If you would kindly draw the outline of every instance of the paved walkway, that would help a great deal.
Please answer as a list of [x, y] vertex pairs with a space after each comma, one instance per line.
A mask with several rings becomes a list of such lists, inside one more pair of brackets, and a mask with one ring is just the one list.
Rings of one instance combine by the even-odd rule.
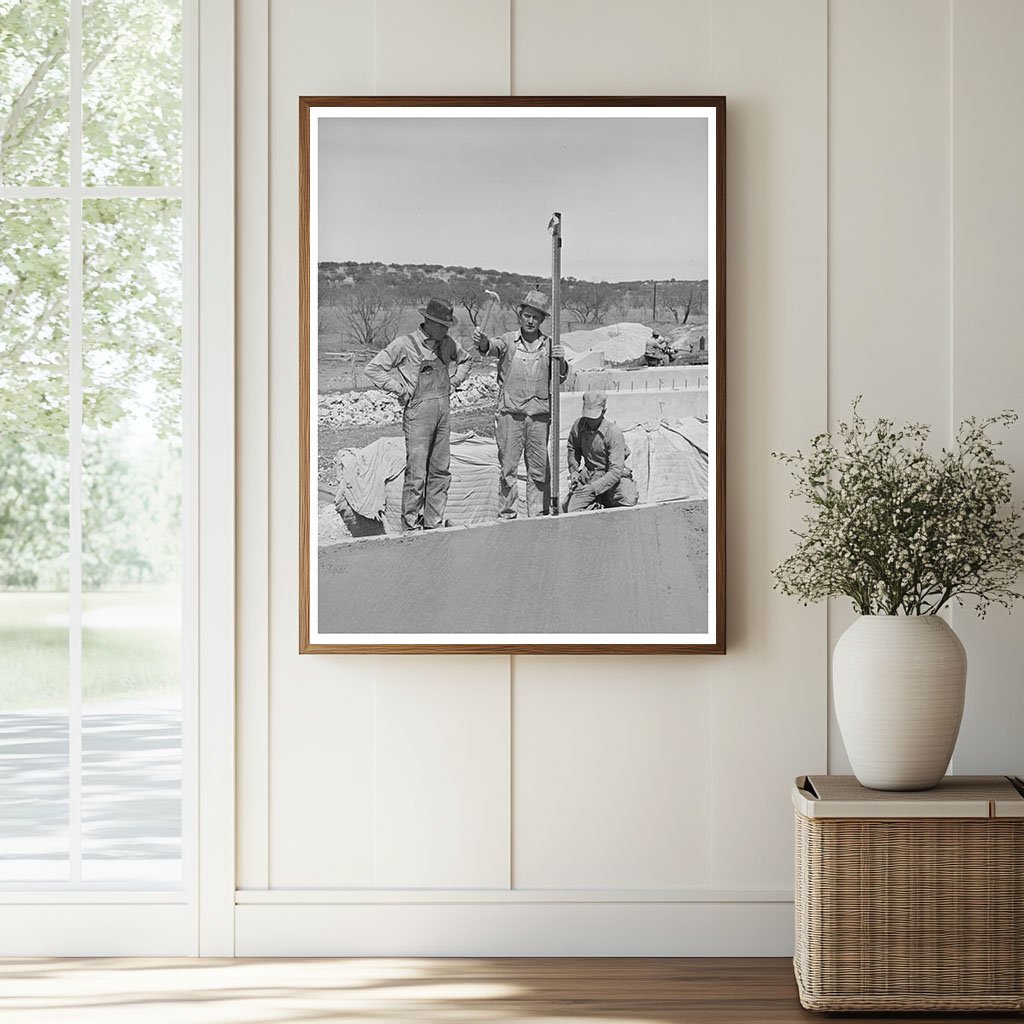
[[[166, 880], [177, 875], [181, 852], [181, 710], [162, 708], [139, 703], [84, 711], [82, 739], [82, 831], [83, 877], [87, 880]], [[0, 881], [61, 879], [67, 877], [69, 796], [68, 718], [65, 711], [0, 713]]]

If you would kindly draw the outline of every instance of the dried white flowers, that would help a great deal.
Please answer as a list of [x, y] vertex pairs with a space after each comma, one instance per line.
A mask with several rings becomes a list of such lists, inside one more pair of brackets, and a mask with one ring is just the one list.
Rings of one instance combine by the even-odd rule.
[[918, 423], [898, 428], [883, 418], [870, 427], [859, 414], [857, 398], [850, 423], [840, 423], [836, 433], [815, 436], [809, 453], [772, 453], [789, 467], [797, 485], [791, 494], [803, 497], [812, 505], [794, 553], [774, 569], [776, 588], [807, 603], [834, 596], [849, 596], [861, 615], [934, 614], [952, 599], [972, 598], [979, 617], [994, 603], [1008, 608], [1023, 595], [1013, 589], [1024, 566], [1024, 518], [1011, 501], [1010, 466], [994, 454], [999, 443], [986, 434], [993, 425], [1009, 426], [1019, 418], [1011, 410], [983, 419], [968, 418], [960, 425], [953, 448], [933, 455], [924, 450], [930, 428]]

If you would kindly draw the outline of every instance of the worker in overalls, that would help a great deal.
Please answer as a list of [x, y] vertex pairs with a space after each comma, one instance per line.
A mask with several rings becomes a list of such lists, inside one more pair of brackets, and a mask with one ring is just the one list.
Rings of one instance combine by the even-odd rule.
[[365, 368], [365, 374], [375, 386], [397, 396], [403, 407], [403, 428], [406, 444], [406, 467], [402, 498], [402, 531], [437, 528], [445, 524], [444, 516], [450, 482], [450, 392], [464, 381], [471, 369], [471, 357], [447, 332], [456, 321], [451, 303], [433, 297], [419, 312], [425, 318], [418, 329], [393, 341], [376, 355]]
[[550, 475], [548, 455], [548, 443], [550, 424], [550, 367], [552, 358], [560, 361], [560, 378], [564, 380], [568, 371], [563, 345], [552, 346], [550, 338], [541, 332], [541, 325], [548, 314], [548, 298], [539, 291], [530, 291], [518, 308], [519, 330], [490, 338], [479, 329], [474, 331], [473, 338], [481, 354], [497, 356], [499, 392], [495, 423], [499, 465], [499, 518], [516, 519], [518, 496], [517, 475], [520, 462], [525, 453], [526, 475], [526, 508], [528, 516], [548, 514], [550, 502]]

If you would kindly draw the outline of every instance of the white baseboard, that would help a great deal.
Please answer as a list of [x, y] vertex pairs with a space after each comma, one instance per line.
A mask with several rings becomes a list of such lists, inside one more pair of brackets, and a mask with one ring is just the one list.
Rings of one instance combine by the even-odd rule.
[[236, 956], [255, 956], [791, 956], [793, 951], [793, 903], [778, 900], [727, 902], [675, 902], [518, 902], [350, 903], [243, 902], [236, 906]]
[[151, 905], [106, 903], [102, 894], [91, 903], [58, 904], [50, 902], [28, 903], [23, 900], [0, 904], [0, 957], [196, 956], [198, 952], [196, 918], [194, 909], [186, 904]]

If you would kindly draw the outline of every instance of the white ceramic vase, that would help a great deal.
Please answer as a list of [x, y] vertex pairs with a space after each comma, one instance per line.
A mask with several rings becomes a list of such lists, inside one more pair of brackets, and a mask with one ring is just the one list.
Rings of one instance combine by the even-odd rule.
[[955, 745], [963, 713], [966, 677], [966, 654], [958, 637], [944, 620], [934, 615], [914, 616], [861, 615], [840, 638], [833, 653], [833, 692], [836, 715], [854, 773], [862, 786], [882, 790], [922, 790], [936, 786], [945, 774]]

